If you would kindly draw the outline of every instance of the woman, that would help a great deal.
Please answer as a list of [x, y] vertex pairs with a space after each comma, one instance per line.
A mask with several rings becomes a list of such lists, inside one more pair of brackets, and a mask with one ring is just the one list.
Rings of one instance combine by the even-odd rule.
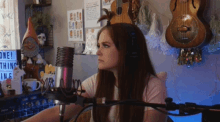
[[[166, 103], [164, 102], [166, 95], [166, 88], [156, 76], [155, 72], [149, 57], [145, 40], [145, 38], [141, 31], [137, 26], [129, 24], [123, 24], [121, 23], [110, 25], [111, 13], [107, 13], [108, 16], [103, 17], [98, 20], [100, 21], [107, 18], [108, 22], [107, 26], [103, 27], [98, 34], [98, 49], [97, 53], [98, 57], [98, 67], [99, 69], [97, 75], [94, 75], [83, 82], [83, 85], [89, 96], [90, 97], [106, 97], [106, 99], [114, 99], [125, 100], [130, 98], [140, 100], [147, 102]], [[114, 121], [118, 118], [119, 122], [142, 122], [143, 120], [149, 122], [161, 122], [166, 121], [166, 115], [163, 114], [151, 108], [146, 109], [143, 107], [121, 105], [119, 106], [108, 107], [102, 108], [93, 108], [93, 117], [97, 122]], [[132, 33], [128, 33], [127, 29], [133, 30], [136, 36], [134, 41], [138, 44], [131, 46], [127, 43], [131, 43], [132, 37], [128, 36]], [[137, 52], [136, 58], [131, 57], [132, 53], [127, 50]]]
[[[148, 54], [144, 35], [137, 26], [129, 24], [124, 24], [120, 23], [111, 25], [110, 20], [113, 13], [107, 13], [107, 16], [103, 16], [98, 20], [108, 19], [108, 24], [100, 30], [97, 37], [98, 45], [97, 44], [98, 49], [97, 53], [98, 57], [98, 73], [94, 75], [83, 81], [82, 86], [86, 91], [83, 95], [85, 97], [106, 97], [106, 99], [115, 99], [119, 100], [134, 99], [140, 100], [145, 102], [162, 103], [166, 103], [164, 102], [166, 95], [166, 89], [164, 84], [156, 75]], [[113, 122], [117, 121], [118, 122], [166, 122], [166, 115], [159, 112], [149, 107], [145, 107], [126, 105], [117, 105], [110, 107], [94, 107], [92, 111], [90, 122], [109, 122], [107, 121]], [[37, 115], [26, 121], [59, 121], [59, 109], [56, 105], [56, 107], [49, 109], [45, 110]], [[70, 119], [72, 116], [77, 114], [83, 107], [73, 104], [66, 106], [65, 119]], [[131, 46], [132, 41], [131, 39], [136, 42]], [[129, 35], [135, 33], [135, 36], [131, 36]], [[128, 29], [130, 30], [128, 33]]]

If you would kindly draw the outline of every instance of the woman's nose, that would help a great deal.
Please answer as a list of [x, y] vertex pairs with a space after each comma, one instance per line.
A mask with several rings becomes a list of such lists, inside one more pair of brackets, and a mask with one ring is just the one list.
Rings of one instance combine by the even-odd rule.
[[97, 55], [101, 55], [101, 54], [100, 47], [96, 53]]

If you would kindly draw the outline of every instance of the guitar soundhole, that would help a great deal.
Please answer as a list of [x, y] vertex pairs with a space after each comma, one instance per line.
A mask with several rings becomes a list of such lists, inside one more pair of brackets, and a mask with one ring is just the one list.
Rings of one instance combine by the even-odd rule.
[[118, 7], [117, 9], [117, 13], [119, 16], [122, 12], [122, 7]]
[[179, 16], [175, 19], [174, 19], [173, 23], [171, 23], [172, 28], [171, 29], [172, 35], [175, 40], [180, 43], [185, 44], [189, 43], [196, 38], [196, 37], [198, 33], [198, 25], [196, 21], [192, 16], [188, 15], [181, 15], [183, 16]]

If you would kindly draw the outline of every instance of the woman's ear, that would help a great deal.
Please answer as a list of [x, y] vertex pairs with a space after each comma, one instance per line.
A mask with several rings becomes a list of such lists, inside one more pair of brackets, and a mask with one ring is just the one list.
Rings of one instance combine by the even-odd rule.
[[167, 77], [167, 72], [161, 72], [156, 74], [158, 78], [162, 81], [166, 81]]

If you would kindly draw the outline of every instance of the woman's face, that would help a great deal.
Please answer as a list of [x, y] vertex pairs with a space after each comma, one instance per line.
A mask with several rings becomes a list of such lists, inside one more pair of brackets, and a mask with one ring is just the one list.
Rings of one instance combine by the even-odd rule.
[[101, 70], [107, 70], [111, 71], [116, 70], [118, 62], [118, 54], [119, 56], [118, 52], [117, 48], [116, 48], [114, 43], [110, 37], [108, 30], [107, 31], [106, 29], [102, 31], [99, 37], [98, 44], [98, 49], [97, 53], [98, 57], [98, 68]]

